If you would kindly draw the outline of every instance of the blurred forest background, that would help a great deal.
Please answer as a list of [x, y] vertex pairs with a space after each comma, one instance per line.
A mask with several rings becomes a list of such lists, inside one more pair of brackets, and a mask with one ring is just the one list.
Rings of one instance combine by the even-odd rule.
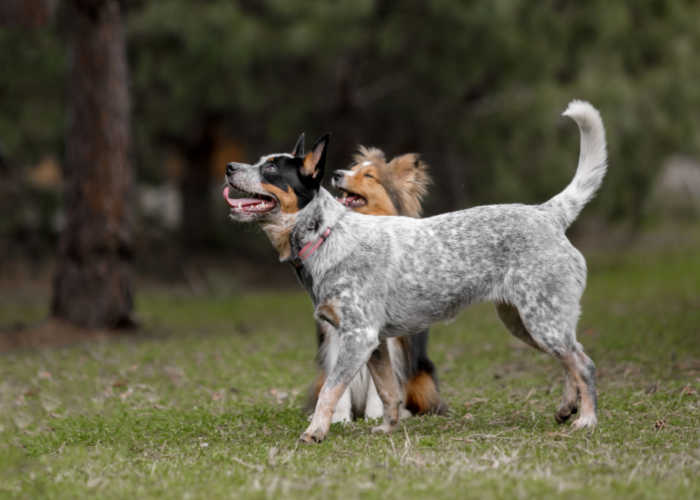
[[[227, 161], [253, 161], [266, 152], [289, 150], [301, 130], [311, 139], [325, 130], [333, 132], [327, 169], [345, 168], [358, 144], [379, 146], [390, 155], [418, 151], [429, 164], [435, 181], [425, 205], [427, 215], [489, 202], [543, 202], [563, 188], [573, 176], [578, 153], [578, 134], [574, 125], [559, 116], [573, 97], [587, 99], [601, 110], [608, 134], [611, 167], [600, 194], [573, 229], [574, 239], [591, 236], [604, 240], [615, 227], [631, 237], [653, 224], [698, 219], [700, 210], [700, 2], [691, 0], [545, 1], [507, 0], [433, 1], [342, 0], [319, 2], [304, 0], [2, 0], [0, 18], [0, 272], [5, 282], [54, 275], [52, 312], [85, 325], [121, 325], [129, 322], [133, 273], [157, 280], [191, 280], [196, 261], [233, 267], [271, 283], [277, 274], [291, 277], [263, 236], [253, 229], [227, 222], [228, 209], [218, 195]], [[107, 297], [92, 317], [85, 314], [99, 295]]]

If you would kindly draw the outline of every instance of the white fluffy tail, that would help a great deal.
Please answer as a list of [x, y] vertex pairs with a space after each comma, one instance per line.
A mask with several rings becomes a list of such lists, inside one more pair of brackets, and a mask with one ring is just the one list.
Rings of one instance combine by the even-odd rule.
[[571, 183], [561, 192], [545, 203], [543, 207], [549, 209], [560, 221], [564, 229], [568, 228], [577, 217], [583, 208], [593, 197], [600, 186], [607, 169], [607, 158], [605, 132], [600, 114], [590, 103], [578, 100], [572, 100], [562, 115], [572, 118], [577, 124], [580, 131], [580, 152], [577, 170]]

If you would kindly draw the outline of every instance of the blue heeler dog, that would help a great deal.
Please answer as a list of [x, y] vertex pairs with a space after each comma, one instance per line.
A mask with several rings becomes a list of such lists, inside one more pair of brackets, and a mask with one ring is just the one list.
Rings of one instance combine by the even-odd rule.
[[[350, 211], [321, 186], [328, 136], [321, 137], [306, 156], [285, 153], [265, 156], [253, 165], [232, 163], [227, 166], [225, 195], [233, 220], [259, 222], [284, 259], [288, 259], [310, 277], [310, 290], [317, 320], [326, 322], [339, 338], [338, 357], [321, 390], [310, 425], [301, 436], [303, 442], [320, 442], [327, 434], [336, 403], [359, 368], [367, 364], [383, 404], [383, 423], [373, 430], [389, 433], [397, 425], [401, 400], [396, 378], [391, 368], [386, 338], [419, 333], [435, 322], [453, 318], [464, 306], [481, 301], [495, 301], [498, 314], [512, 334], [530, 345], [557, 358], [565, 369], [564, 396], [555, 418], [562, 423], [579, 410], [575, 429], [596, 426], [595, 366], [576, 339], [576, 329], [586, 277], [585, 258], [566, 238], [565, 231], [598, 189], [606, 171], [606, 147], [604, 127], [598, 111], [588, 103], [574, 100], [563, 114], [575, 120], [581, 132], [579, 165], [571, 183], [560, 193], [542, 205], [511, 204], [482, 206], [422, 219], [391, 216], [368, 216]], [[234, 190], [249, 194], [253, 198], [232, 198]]]

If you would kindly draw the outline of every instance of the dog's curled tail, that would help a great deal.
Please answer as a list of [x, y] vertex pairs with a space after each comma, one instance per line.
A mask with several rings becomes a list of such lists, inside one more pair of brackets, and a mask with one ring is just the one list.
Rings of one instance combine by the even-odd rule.
[[600, 186], [607, 169], [607, 158], [605, 132], [600, 114], [590, 103], [578, 100], [572, 100], [562, 115], [572, 118], [577, 124], [580, 131], [580, 152], [577, 170], [572, 181], [562, 192], [555, 196], [543, 205], [559, 219], [564, 229], [568, 228], [577, 217], [583, 208], [593, 197]]

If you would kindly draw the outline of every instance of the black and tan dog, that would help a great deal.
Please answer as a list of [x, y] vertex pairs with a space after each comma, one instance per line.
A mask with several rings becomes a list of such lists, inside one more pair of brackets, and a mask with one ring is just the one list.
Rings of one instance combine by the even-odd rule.
[[[350, 169], [334, 171], [331, 184], [343, 193], [337, 200], [354, 211], [369, 215], [401, 215], [418, 218], [421, 213], [421, 201], [430, 182], [426, 164], [415, 154], [404, 154], [387, 162], [384, 153], [376, 148], [368, 148], [361, 146]], [[404, 408], [402, 412], [404, 416], [431, 413], [444, 413], [446, 407], [439, 396], [434, 366], [427, 354], [428, 330], [414, 336], [389, 339], [388, 346], [393, 368], [403, 393]], [[369, 419], [382, 418], [383, 406], [367, 369], [363, 368], [354, 378], [337, 405], [333, 415], [333, 422], [348, 422], [354, 417], [363, 416]], [[315, 407], [319, 391], [337, 358], [338, 345], [337, 340], [328, 330], [326, 322], [318, 321], [317, 326], [319, 348], [317, 357], [321, 370], [313, 387], [309, 403], [310, 410]]]
[[[290, 258], [289, 233], [294, 224], [296, 215], [308, 202], [318, 188], [321, 180], [306, 166], [324, 163], [326, 137], [320, 139], [309, 154], [304, 153], [304, 137], [302, 133], [292, 152], [267, 155], [258, 162], [262, 175], [262, 185], [266, 193], [251, 191], [253, 198], [233, 198], [230, 185], [224, 191], [224, 196], [238, 220], [254, 219], [259, 221], [262, 228], [279, 254], [280, 261], [291, 261], [301, 283], [313, 298], [313, 282], [302, 266]], [[375, 215], [403, 215], [417, 218], [421, 212], [421, 202], [430, 181], [427, 171], [427, 165], [414, 154], [401, 155], [387, 163], [383, 154], [379, 149], [361, 147], [350, 170], [342, 170], [335, 173], [333, 184], [344, 193], [339, 199], [345, 205], [358, 212]], [[439, 396], [433, 364], [426, 354], [428, 330], [414, 336], [393, 339], [390, 345], [393, 369], [404, 393], [403, 414], [443, 413], [446, 408]], [[342, 398], [333, 416], [333, 422], [348, 422], [354, 417], [380, 418], [384, 407], [365, 368], [359, 372]], [[319, 344], [318, 359], [321, 371], [311, 391], [310, 408], [315, 406], [318, 393], [337, 357], [337, 337], [328, 334], [327, 321], [317, 321], [317, 331]], [[228, 173], [235, 171], [238, 164], [232, 162], [227, 169]]]

